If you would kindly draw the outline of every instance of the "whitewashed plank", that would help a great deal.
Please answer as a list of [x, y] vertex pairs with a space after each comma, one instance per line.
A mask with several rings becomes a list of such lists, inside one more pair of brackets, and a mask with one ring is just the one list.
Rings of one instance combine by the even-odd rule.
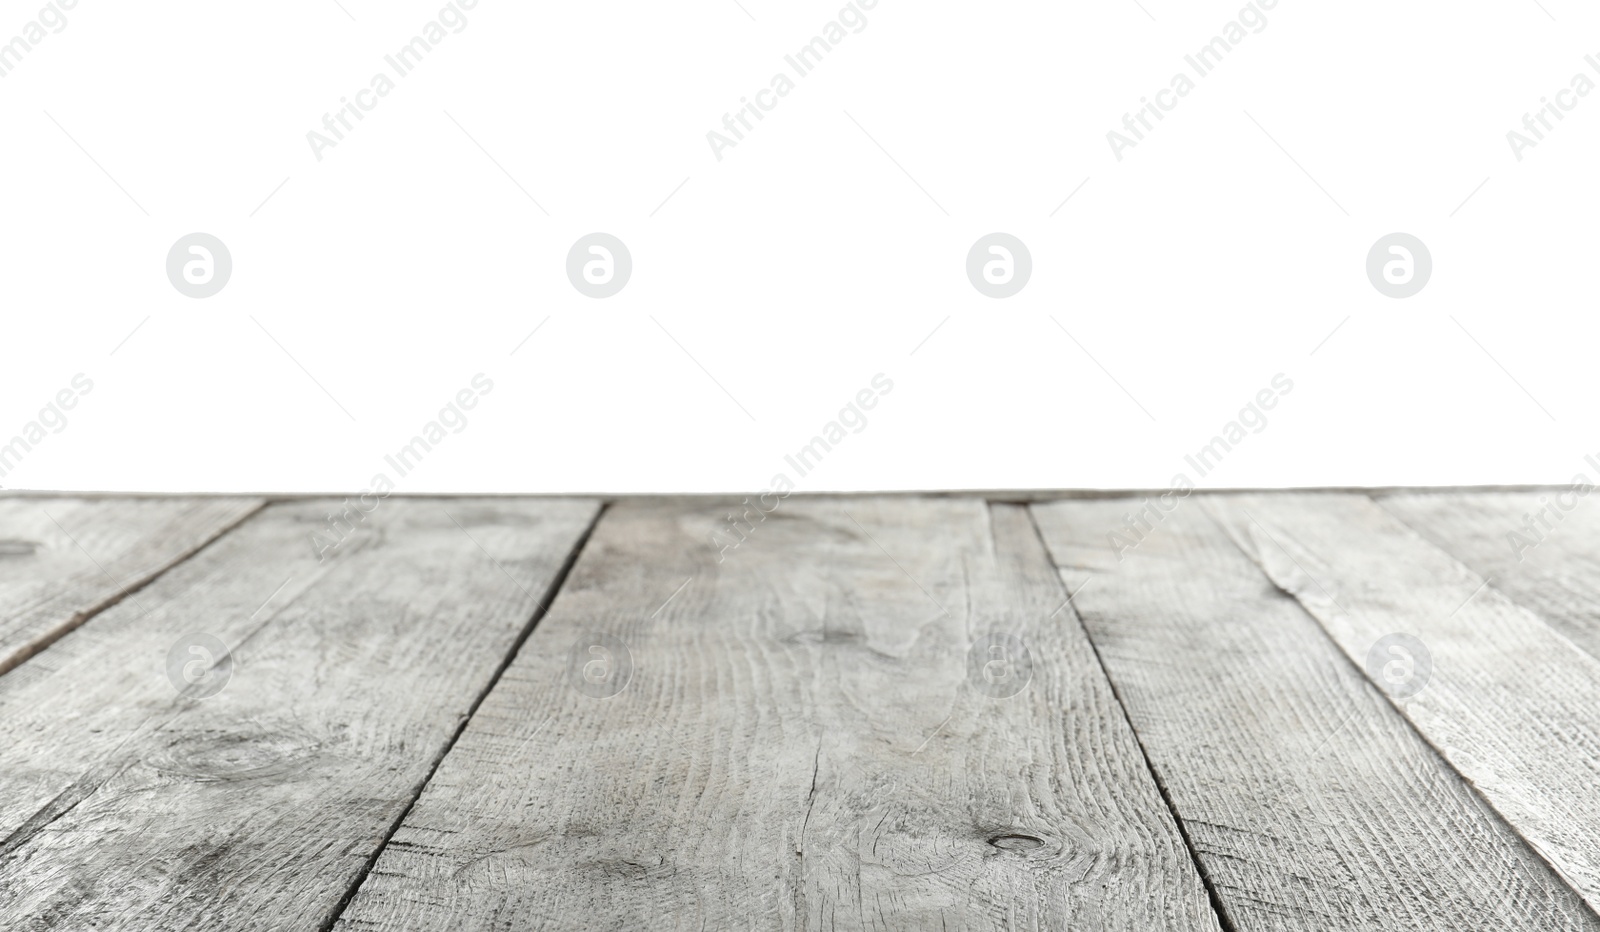
[[260, 499], [226, 498], [114, 498], [80, 499], [25, 496], [0, 498], [0, 674], [7, 672], [92, 615], [202, 547], [261, 507]]
[[1106, 538], [1138, 504], [1112, 500], [1035, 505], [1033, 510], [1090, 635], [1226, 915], [1236, 929], [1317, 932], [1389, 930], [1595, 930], [1600, 921], [1413, 730], [1293, 601], [1285, 598], [1195, 502], [1184, 503], [1120, 561]]
[[[340, 920], [342, 930], [503, 930], [995, 929], [1216, 930], [1216, 921], [1196, 873], [1080, 628], [1050, 616], [1066, 599], [1023, 510], [974, 501], [899, 499], [784, 502], [719, 562], [707, 539], [727, 510], [700, 505], [627, 501], [608, 511], [554, 607], [470, 724]], [[967, 681], [967, 652], [974, 639], [996, 630], [1017, 632], [1032, 651], [1029, 687], [1007, 700], [980, 695]], [[632, 659], [632, 680], [610, 699], [585, 696], [568, 681], [570, 649], [587, 659], [593, 631], [622, 639]]]
[[1593, 656], [1600, 657], [1600, 495], [1567, 487], [1533, 492], [1441, 492], [1382, 496], [1378, 503], [1488, 581], [1488, 585], [1534, 611], [1549, 624]]
[[[1292, 594], [1320, 623], [1356, 665], [1366, 668], [1379, 639], [1398, 633], [1419, 639], [1432, 663], [1424, 682], [1422, 654], [1413, 650], [1410, 685], [1426, 682], [1419, 692], [1402, 699], [1388, 686], [1392, 702], [1417, 729], [1592, 906], [1600, 904], [1600, 663], [1504, 594], [1362, 494], [1230, 496], [1213, 500], [1217, 514], [1240, 544], [1284, 591]], [[1381, 682], [1385, 664], [1378, 662], [1369, 677]]]
[[[122, 930], [323, 928], [334, 915], [526, 630], [539, 604], [598, 510], [586, 501], [388, 500], [326, 562], [318, 563], [309, 542], [331, 503], [274, 504], [131, 599], [112, 607], [0, 681], [0, 928], [98, 928]], [[233, 676], [219, 695], [197, 700], [198, 686], [181, 693], [166, 671], [169, 648], [193, 630], [215, 635], [233, 652]]]

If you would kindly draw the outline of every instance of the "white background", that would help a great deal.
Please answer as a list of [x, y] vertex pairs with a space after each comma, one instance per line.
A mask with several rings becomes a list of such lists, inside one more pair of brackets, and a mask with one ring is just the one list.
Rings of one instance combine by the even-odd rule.
[[[839, 12], [839, 0], [774, 0], [537, 4], [486, 0], [338, 146], [317, 162], [305, 137], [438, 13], [438, 0], [301, 0], [244, 6], [185, 0], [153, 5], [81, 0], [64, 31], [41, 42], [0, 84], [4, 352], [0, 365], [0, 432], [9, 438], [80, 371], [96, 388], [2, 483], [9, 488], [199, 491], [360, 490], [479, 371], [497, 387], [397, 491], [757, 491], [877, 372], [896, 388], [799, 489], [1161, 487], [1278, 372], [1296, 388], [1202, 486], [1566, 482], [1600, 446], [1593, 424], [1600, 92], [1586, 99], [1519, 163], [1505, 135], [1600, 55], [1600, 13], [1574, 0], [1511, 0], [1493, 5], [1287, 0], [1119, 163], [1105, 137], [1239, 12], [1237, 0], [952, 3], [887, 0], [719, 163], [705, 137]], [[633, 252], [633, 281], [612, 299], [586, 299], [564, 277], [567, 248], [590, 231], [615, 233]], [[1383, 298], [1364, 275], [1367, 248], [1393, 230], [1419, 235], [1434, 255], [1433, 281], [1409, 300]], [[967, 248], [993, 230], [1023, 238], [1035, 258], [1033, 280], [1012, 299], [985, 299], [965, 279]], [[233, 280], [209, 300], [181, 296], [164, 276], [168, 247], [195, 230], [218, 235], [233, 252]], [[38, 15], [39, 0], [3, 0], [0, 42]]]

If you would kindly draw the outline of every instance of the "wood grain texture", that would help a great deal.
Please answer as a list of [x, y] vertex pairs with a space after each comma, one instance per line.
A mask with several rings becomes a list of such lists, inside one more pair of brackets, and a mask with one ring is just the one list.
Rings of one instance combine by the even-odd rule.
[[4, 674], [89, 617], [214, 539], [262, 506], [259, 499], [84, 499], [20, 497], [0, 499], [0, 674]]
[[1569, 488], [1512, 493], [1444, 492], [1378, 497], [1379, 504], [1518, 603], [1533, 610], [1551, 626], [1595, 657], [1600, 657], [1600, 496], [1592, 492], [1581, 496]]
[[1396, 632], [1419, 638], [1431, 656], [1432, 674], [1414, 697], [1390, 699], [1417, 729], [1594, 908], [1600, 903], [1600, 663], [1521, 606], [1363, 495], [1267, 495], [1210, 499], [1235, 539], [1283, 590], [1295, 596], [1358, 666], [1364, 667], [1377, 640]]
[[[524, 633], [538, 605], [598, 510], [590, 501], [385, 501], [328, 561], [317, 562], [310, 541], [331, 502], [271, 506], [131, 599], [99, 615], [0, 681], [0, 929], [318, 929], [327, 925]], [[233, 677], [221, 693], [203, 701], [179, 691], [166, 670], [169, 647], [194, 630], [217, 636], [233, 651]]]
[[[1217, 930], [1203, 887], [1080, 628], [1056, 614], [1066, 597], [1023, 510], [968, 499], [783, 502], [722, 558], [706, 541], [726, 509], [631, 501], [609, 509], [547, 617], [469, 725], [341, 918], [340, 930], [505, 930], [994, 929]], [[968, 645], [994, 631], [1018, 632], [1031, 650], [1032, 679], [1008, 700], [982, 696], [967, 680]], [[596, 642], [590, 631], [617, 636], [628, 646], [634, 670], [626, 688], [609, 699], [590, 698], [568, 682], [568, 653]]]
[[1237, 930], [1328, 932], [1600, 929], [1600, 921], [1412, 729], [1294, 601], [1286, 598], [1194, 500], [1180, 505], [1121, 561], [1106, 539], [1140, 503], [1130, 500], [1068, 502], [1033, 506], [1040, 528], [1096, 647], [1227, 918]]

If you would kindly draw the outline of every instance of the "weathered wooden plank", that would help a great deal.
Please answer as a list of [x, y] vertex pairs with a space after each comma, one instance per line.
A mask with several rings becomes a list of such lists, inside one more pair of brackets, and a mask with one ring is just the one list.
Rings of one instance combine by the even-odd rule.
[[[1363, 667], [1422, 734], [1593, 907], [1600, 908], [1600, 710], [1600, 663], [1444, 552], [1364, 495], [1246, 495], [1213, 500], [1218, 514], [1236, 540], [1283, 590], [1295, 596], [1357, 665]], [[1413, 639], [1403, 655], [1388, 653], [1380, 640], [1396, 633]], [[1393, 670], [1400, 687], [1385, 682], [1388, 662], [1401, 664]]]
[[[631, 501], [609, 510], [546, 619], [480, 709], [340, 919], [343, 930], [960, 929], [1215, 930], [1217, 922], [1192, 864], [1080, 628], [1051, 615], [1066, 599], [1024, 512], [968, 500], [784, 501], [723, 556], [706, 542], [727, 509]], [[1031, 653], [1031, 678], [1011, 698], [993, 698], [1022, 682], [1019, 653], [979, 651], [969, 679], [969, 646], [996, 631], [1019, 635]], [[626, 644], [632, 673], [619, 693], [602, 700], [579, 690], [588, 663], [588, 693], [607, 693], [621, 683], [622, 653], [610, 637]]]
[[260, 499], [210, 498], [70, 499], [66, 498], [18, 497], [0, 499], [0, 675], [10, 670], [95, 613], [216, 538], [260, 507]]
[[[318, 562], [308, 541], [322, 527], [329, 503], [273, 505], [139, 594], [106, 611], [0, 681], [0, 928], [279, 929], [325, 927], [490, 685], [598, 510], [588, 501], [388, 500], [325, 562]], [[218, 664], [185, 669], [182, 648], [191, 632], [210, 633], [232, 651], [232, 681], [205, 700]], [[169, 678], [168, 655], [178, 645], [179, 669], [198, 682]]]
[[1378, 503], [1518, 603], [1534, 610], [1543, 620], [1591, 654], [1600, 658], [1600, 502], [1580, 486], [1527, 492], [1442, 492], [1378, 497]]
[[1227, 918], [1236, 929], [1323, 932], [1600, 929], [1600, 921], [1469, 788], [1320, 632], [1316, 622], [1280, 593], [1194, 501], [1174, 510], [1135, 548], [1120, 558], [1106, 540], [1140, 504], [1129, 500], [1065, 502], [1033, 506], [1040, 528], [1123, 704]]

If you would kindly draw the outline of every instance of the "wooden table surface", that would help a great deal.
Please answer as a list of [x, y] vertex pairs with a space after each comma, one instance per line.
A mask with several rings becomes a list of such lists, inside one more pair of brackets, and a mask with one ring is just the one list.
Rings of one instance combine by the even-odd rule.
[[745, 498], [392, 498], [361, 501], [17, 496], [0, 498], [0, 928], [24, 930], [1035, 930], [1600, 930], [1600, 506], [1567, 489], [1057, 496], [1041, 493]]

